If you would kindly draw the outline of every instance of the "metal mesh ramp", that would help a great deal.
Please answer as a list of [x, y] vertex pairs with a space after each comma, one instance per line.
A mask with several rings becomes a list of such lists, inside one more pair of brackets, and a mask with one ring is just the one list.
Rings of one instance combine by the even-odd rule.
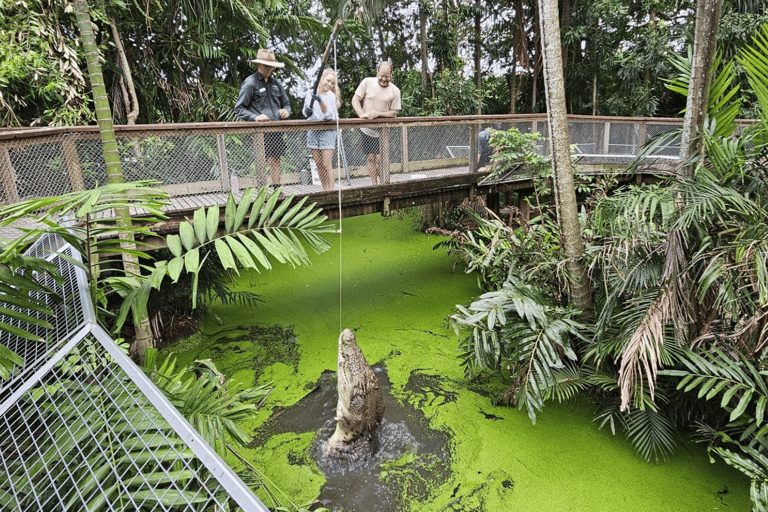
[[24, 357], [24, 364], [8, 380], [0, 383], [0, 511], [163, 510], [223, 511], [228, 510], [264, 511], [268, 510], [239, 478], [178, 412], [165, 397], [98, 324], [87, 297], [86, 273], [61, 255], [80, 260], [77, 252], [56, 237], [42, 237], [28, 253], [55, 263], [64, 279], [63, 283], [48, 282], [64, 300], [58, 304], [51, 303], [54, 329], [38, 332], [40, 341], [30, 341], [0, 332], [0, 342]]

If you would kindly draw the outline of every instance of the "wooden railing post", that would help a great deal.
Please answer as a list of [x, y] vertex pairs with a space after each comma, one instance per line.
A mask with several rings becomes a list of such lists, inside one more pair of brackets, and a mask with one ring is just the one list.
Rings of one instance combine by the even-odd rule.
[[85, 186], [83, 177], [81, 164], [77, 150], [76, 142], [72, 135], [73, 134], [66, 134], [62, 141], [62, 146], [64, 157], [66, 163], [71, 189], [73, 191], [78, 191], [85, 190]]
[[265, 186], [269, 183], [267, 171], [265, 150], [264, 133], [260, 130], [253, 133], [254, 149], [255, 153], [254, 157], [255, 171], [255, 180], [258, 188]]
[[470, 132], [469, 149], [469, 173], [476, 173], [478, 169], [478, 165], [477, 156], [479, 150], [478, 147], [478, 138], [479, 130], [480, 126], [476, 124], [471, 124], [469, 132]]
[[602, 144], [602, 154], [608, 154], [610, 153], [609, 149], [610, 145], [610, 136], [611, 122], [606, 121], [604, 125], [604, 130]]
[[19, 195], [16, 183], [16, 175], [11, 162], [9, 152], [9, 147], [5, 144], [0, 147], [0, 181], [2, 184], [6, 203], [9, 204], [15, 203], [19, 201]]
[[229, 192], [232, 188], [228, 168], [228, 164], [226, 148], [225, 135], [220, 133], [216, 135], [217, 149], [217, 153], [220, 172], [220, 179], [222, 187], [222, 191]]
[[380, 146], [381, 156], [380, 167], [381, 177], [380, 175], [381, 184], [390, 184], [390, 146], [389, 127], [385, 126], [380, 129]]
[[407, 175], [408, 171], [409, 158], [408, 151], [408, 128], [406, 124], [401, 127], [401, 144], [402, 148], [401, 155], [402, 155], [401, 159], [402, 173]]

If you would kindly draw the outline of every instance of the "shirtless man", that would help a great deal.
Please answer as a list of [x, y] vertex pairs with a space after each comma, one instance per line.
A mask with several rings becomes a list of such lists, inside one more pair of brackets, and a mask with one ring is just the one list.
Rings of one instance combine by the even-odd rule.
[[[393, 118], [397, 116], [397, 112], [401, 107], [401, 92], [392, 82], [392, 65], [384, 60], [377, 69], [377, 76], [365, 78], [358, 87], [352, 99], [352, 105], [358, 117], [362, 119]], [[362, 134], [361, 145], [368, 161], [368, 173], [374, 186], [379, 184], [381, 173], [381, 160], [379, 140], [380, 129], [361, 128]]]

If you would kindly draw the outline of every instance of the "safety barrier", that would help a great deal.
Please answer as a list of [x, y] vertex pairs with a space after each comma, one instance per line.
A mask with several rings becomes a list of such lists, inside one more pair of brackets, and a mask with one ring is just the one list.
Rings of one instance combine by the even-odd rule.
[[[544, 137], [538, 149], [544, 154], [549, 152], [546, 115], [530, 115], [437, 117], [431, 118], [400, 118], [371, 121], [351, 119], [322, 123], [296, 120], [262, 123], [239, 122], [118, 126], [114, 127], [125, 181], [158, 180], [172, 197], [221, 192], [275, 183], [298, 186], [306, 191], [321, 190], [314, 162], [307, 147], [307, 131], [312, 130], [337, 130], [338, 135], [333, 163], [340, 187], [364, 187], [373, 185], [369, 172], [367, 149], [361, 147], [363, 128], [379, 131], [381, 184], [476, 171], [477, 133], [497, 122], [504, 130], [514, 126], [522, 132], [540, 132]], [[0, 202], [11, 203], [30, 198], [58, 195], [70, 191], [88, 189], [107, 182], [107, 177], [100, 135], [96, 126], [28, 129], [0, 133]], [[682, 127], [682, 119], [654, 118], [619, 118], [569, 116], [571, 141], [584, 164], [626, 164], [644, 143], [653, 137]], [[674, 144], [656, 151], [653, 156], [659, 159], [675, 159], [679, 150]], [[281, 153], [279, 173], [273, 173], [276, 161], [269, 156]]]

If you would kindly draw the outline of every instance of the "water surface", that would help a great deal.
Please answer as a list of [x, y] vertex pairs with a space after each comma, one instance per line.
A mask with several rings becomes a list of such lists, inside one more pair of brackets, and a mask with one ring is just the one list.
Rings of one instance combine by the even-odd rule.
[[[369, 512], [374, 510], [463, 511], [680, 511], [749, 510], [748, 480], [721, 462], [710, 463], [702, 445], [682, 443], [672, 458], [664, 463], [646, 463], [623, 437], [598, 428], [592, 420], [592, 405], [584, 399], [567, 404], [548, 404], [533, 426], [524, 411], [494, 405], [482, 385], [466, 381], [457, 356], [458, 339], [444, 321], [456, 304], [464, 304], [479, 294], [476, 276], [466, 275], [443, 250], [431, 249], [441, 239], [412, 231], [412, 220], [372, 215], [342, 220], [342, 234], [328, 236], [334, 247], [324, 255], [312, 255], [312, 267], [293, 269], [283, 265], [262, 273], [242, 272], [237, 287], [259, 293], [264, 301], [255, 312], [221, 304], [211, 308], [200, 340], [181, 346], [180, 360], [211, 357], [223, 372], [242, 384], [274, 382], [275, 387], [256, 424], [248, 426], [260, 443], [244, 454], [298, 504], [321, 497], [329, 508]], [[333, 387], [338, 336], [344, 328], [352, 328], [368, 361], [386, 368], [388, 403], [400, 405], [398, 414], [414, 416], [408, 434], [434, 435], [431, 449], [422, 444], [393, 450], [391, 458], [362, 473], [345, 475], [351, 481], [379, 488], [379, 492], [354, 494], [352, 490], [329, 493], [324, 491], [325, 477], [313, 458], [313, 451], [329, 432], [327, 414], [332, 414], [333, 398], [305, 407], [328, 379]], [[290, 416], [295, 427], [278, 426], [277, 418]], [[390, 425], [403, 425], [400, 418], [384, 415]]]

